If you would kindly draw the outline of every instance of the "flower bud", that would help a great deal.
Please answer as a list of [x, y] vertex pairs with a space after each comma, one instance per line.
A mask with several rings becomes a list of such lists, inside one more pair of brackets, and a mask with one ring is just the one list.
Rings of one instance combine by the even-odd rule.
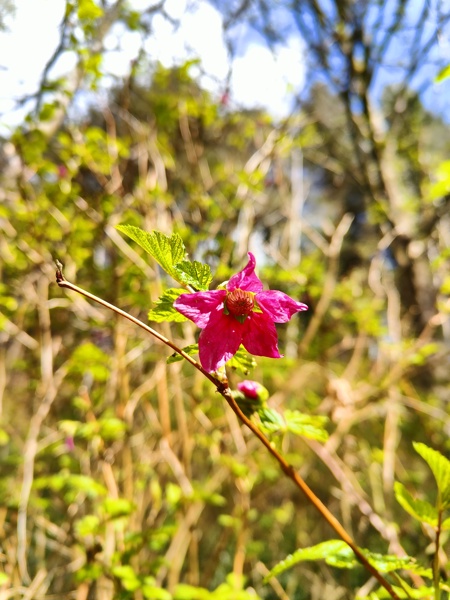
[[266, 401], [269, 397], [269, 393], [267, 389], [258, 382], [250, 380], [244, 380], [237, 385], [239, 391], [242, 392], [247, 399], [258, 400], [262, 403]]

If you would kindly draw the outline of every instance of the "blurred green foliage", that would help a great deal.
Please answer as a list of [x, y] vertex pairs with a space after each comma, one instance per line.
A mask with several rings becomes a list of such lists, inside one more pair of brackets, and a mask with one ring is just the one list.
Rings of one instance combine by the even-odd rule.
[[[449, 455], [448, 371], [449, 331], [448, 143], [433, 151], [433, 131], [449, 129], [414, 103], [380, 145], [395, 197], [365, 186], [347, 135], [342, 133], [345, 112], [327, 88], [315, 87], [309, 104], [279, 124], [261, 111], [236, 111], [211, 96], [191, 76], [195, 61], [172, 69], [153, 64], [148, 79], [130, 80], [111, 91], [110, 108], [92, 110], [86, 119], [67, 119], [50, 135], [46, 128], [61, 106], [50, 100], [2, 145], [0, 208], [0, 544], [0, 590], [13, 590], [8, 597], [21, 599], [35, 585], [36, 598], [56, 597], [185, 600], [351, 598], [368, 578], [361, 568], [350, 572], [306, 561], [267, 584], [262, 581], [271, 567], [299, 548], [312, 548], [330, 538], [329, 530], [252, 437], [239, 426], [210, 384], [186, 364], [168, 360], [170, 351], [127, 322], [54, 284], [54, 260], [62, 260], [67, 278], [145, 321], [165, 310], [157, 298], [175, 284], [137, 244], [127, 242], [116, 227], [122, 224], [181, 237], [191, 260], [210, 264], [216, 287], [243, 266], [248, 248], [258, 252], [259, 274], [267, 287], [283, 290], [311, 306], [309, 312], [278, 328], [283, 360], [237, 358], [228, 373], [233, 386], [249, 372], [271, 392], [268, 405], [288, 415], [286, 422], [273, 420], [274, 442], [359, 542], [374, 554], [402, 556], [403, 550], [427, 566], [434, 532], [421, 526], [435, 523], [432, 476], [411, 446], [414, 439]], [[103, 9], [94, 0], [67, 3], [69, 18], [76, 14], [79, 26], [71, 40], [90, 86], [96, 86], [102, 73], [101, 54], [88, 51]], [[160, 332], [195, 354], [196, 331], [191, 322], [156, 323]], [[294, 202], [293, 156], [301, 157], [300, 170], [305, 183], [302, 213]], [[138, 16], [122, 6], [121, 19], [136, 28]], [[420, 590], [425, 581], [415, 572], [411, 582]], [[176, 275], [188, 285], [191, 267]], [[408, 489], [421, 488], [421, 500], [414, 500]], [[423, 518], [405, 518], [404, 507]]]

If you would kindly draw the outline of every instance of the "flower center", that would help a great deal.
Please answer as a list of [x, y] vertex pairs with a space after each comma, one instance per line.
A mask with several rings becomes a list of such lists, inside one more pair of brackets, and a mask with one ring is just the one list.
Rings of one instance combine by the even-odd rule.
[[225, 307], [227, 311], [239, 321], [243, 322], [247, 316], [251, 313], [254, 307], [254, 294], [238, 288], [228, 293], [225, 302]]

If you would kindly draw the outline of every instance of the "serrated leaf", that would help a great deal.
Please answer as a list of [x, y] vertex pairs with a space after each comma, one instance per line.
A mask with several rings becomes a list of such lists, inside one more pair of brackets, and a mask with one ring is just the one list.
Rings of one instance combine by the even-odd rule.
[[[270, 578], [278, 575], [300, 562], [309, 561], [323, 560], [330, 565], [339, 568], [351, 569], [361, 565], [351, 548], [344, 542], [340, 540], [329, 540], [308, 548], [299, 549], [275, 566], [264, 579], [266, 583]], [[408, 557], [398, 557], [394, 555], [385, 555], [377, 553], [373, 553], [365, 549], [359, 548], [364, 555], [377, 570], [384, 573], [402, 569], [408, 569], [416, 571], [418, 566], [414, 558]]]
[[383, 573], [388, 573], [397, 570], [406, 569], [416, 571], [417, 564], [414, 558], [407, 556], [400, 557], [393, 555], [385, 555], [371, 552], [367, 550], [363, 549], [363, 553], [373, 566], [379, 571]]
[[395, 482], [394, 486], [394, 490], [397, 501], [403, 508], [407, 512], [416, 519], [421, 522], [425, 522], [433, 527], [436, 527], [438, 523], [438, 512], [435, 507], [425, 500], [415, 499], [400, 482]]
[[324, 427], [328, 420], [325, 416], [314, 416], [305, 414], [295, 410], [295, 411], [286, 410], [283, 415], [286, 422], [287, 430], [296, 435], [306, 437], [310, 439], [314, 439], [319, 441], [324, 442], [328, 439], [328, 433]]
[[179, 275], [177, 280], [186, 285], [189, 285], [200, 291], [207, 291], [212, 280], [211, 270], [209, 265], [194, 261], [183, 260], [174, 267], [174, 271]]
[[286, 432], [286, 425], [282, 415], [275, 410], [267, 407], [263, 407], [257, 411], [261, 421], [261, 425], [264, 432], [269, 433], [274, 433], [279, 431]]
[[146, 232], [137, 227], [129, 225], [118, 225], [117, 229], [132, 239], [137, 243], [154, 258], [163, 269], [177, 281], [179, 281], [178, 276], [174, 268], [177, 264], [184, 260], [186, 252], [184, 244], [181, 238], [178, 234], [174, 233], [170, 237], [158, 231]]
[[241, 346], [236, 353], [226, 364], [230, 368], [244, 375], [248, 375], [252, 369], [256, 368], [256, 363], [255, 359], [251, 355], [247, 353], [243, 346]]
[[273, 577], [276, 577], [300, 562], [322, 560], [338, 554], [348, 549], [352, 552], [345, 542], [338, 540], [330, 540], [308, 548], [303, 548], [298, 550], [292, 554], [288, 555], [284, 560], [280, 562], [265, 576], [264, 581], [265, 583]]
[[442, 506], [437, 508], [446, 508], [450, 503], [450, 461], [439, 452], [422, 443], [413, 442], [413, 446], [417, 453], [426, 461], [433, 473], [436, 480], [441, 499]]
[[[399, 599], [412, 600], [430, 600], [433, 596], [433, 587], [422, 586], [418, 587], [411, 587], [404, 579], [400, 578], [397, 573], [397, 580], [401, 583], [401, 587], [393, 584], [392, 588]], [[372, 592], [367, 596], [361, 597], [357, 595], [357, 600], [391, 600], [392, 596], [388, 591], [383, 588], [378, 588], [377, 590]]]
[[185, 290], [177, 288], [170, 288], [164, 292], [162, 296], [155, 302], [155, 306], [149, 311], [148, 316], [149, 320], [157, 322], [180, 322], [187, 321], [187, 318], [174, 308], [173, 303], [181, 294], [186, 293]]
[[[190, 356], [191, 356], [198, 353], [198, 344], [192, 344], [182, 348], [183, 351]], [[182, 356], [175, 352], [173, 354], [169, 356], [167, 360], [167, 364], [171, 364], [183, 360]]]

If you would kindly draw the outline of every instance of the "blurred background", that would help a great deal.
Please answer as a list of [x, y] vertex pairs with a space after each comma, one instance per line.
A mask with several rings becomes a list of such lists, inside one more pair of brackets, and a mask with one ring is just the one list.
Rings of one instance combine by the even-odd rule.
[[[266, 571], [296, 549], [334, 536], [250, 433], [243, 430], [210, 384], [187, 364], [165, 364], [170, 351], [123, 319], [56, 285], [54, 260], [63, 262], [67, 279], [144, 320], [161, 291], [173, 284], [135, 243], [127, 241], [114, 227], [125, 223], [182, 237], [191, 258], [210, 264], [215, 274], [214, 287], [245, 265], [247, 250], [254, 251], [265, 287], [282, 290], [311, 308], [278, 328], [283, 360], [260, 359], [250, 377], [268, 387], [271, 407], [329, 417], [327, 443], [287, 436], [278, 441], [287, 457], [363, 548], [400, 555], [409, 553], [428, 566], [432, 556], [432, 534], [405, 514], [394, 498], [394, 481], [400, 481], [434, 503], [432, 474], [413, 450], [411, 441], [421, 441], [449, 456], [450, 244], [449, 6], [437, 0], [298, 1], [54, 0], [0, 0], [0, 598], [74, 599], [346, 600], [374, 589], [363, 570], [339, 571], [321, 563], [305, 563], [264, 585]], [[181, 346], [194, 343], [198, 333], [192, 323], [154, 325]], [[243, 378], [230, 372], [232, 386]]]

